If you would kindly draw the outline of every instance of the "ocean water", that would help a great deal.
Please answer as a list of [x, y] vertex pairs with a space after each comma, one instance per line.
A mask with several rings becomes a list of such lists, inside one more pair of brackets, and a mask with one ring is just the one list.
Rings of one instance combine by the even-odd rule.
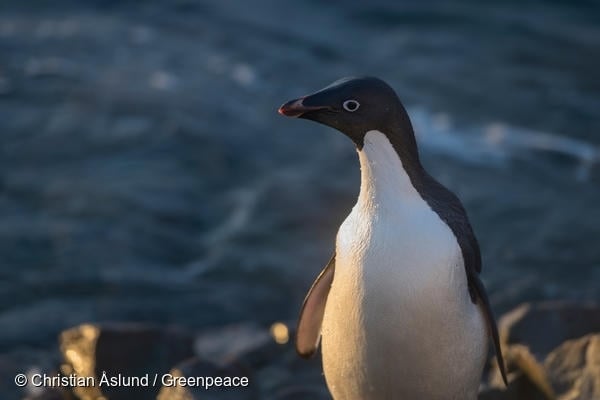
[[464, 200], [483, 252], [483, 277], [497, 314], [525, 301], [549, 299], [600, 300], [600, 12], [598, 2], [448, 2], [320, 2], [308, 0], [289, 3], [261, 0], [248, 4], [242, 1], [65, 2], [0, 3], [0, 382], [11, 382], [15, 368], [52, 364], [57, 334], [69, 326], [88, 321], [145, 321], [201, 329], [239, 321], [271, 322], [294, 319], [306, 290], [331, 253], [337, 227], [355, 202], [359, 181], [358, 161], [351, 142], [339, 133], [313, 123], [282, 118], [275, 110], [285, 101], [312, 92], [345, 75], [376, 75], [388, 81], [403, 99], [414, 124], [426, 168]]

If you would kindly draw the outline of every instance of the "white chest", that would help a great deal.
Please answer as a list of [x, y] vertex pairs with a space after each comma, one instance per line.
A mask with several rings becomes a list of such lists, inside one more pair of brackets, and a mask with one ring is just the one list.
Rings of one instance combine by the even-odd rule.
[[443, 296], [449, 291], [454, 292], [462, 287], [466, 288], [466, 278], [460, 249], [456, 240], [451, 231], [431, 209], [416, 205], [411, 206], [398, 204], [387, 209], [382, 204], [368, 209], [358, 204], [339, 229], [336, 246], [336, 277], [334, 285], [342, 285], [344, 281], [353, 286], [357, 285], [358, 294], [379, 293], [368, 300], [384, 302], [394, 300], [393, 307], [400, 299], [406, 299], [417, 306], [426, 306], [436, 295]]
[[[465, 393], [466, 388], [476, 388], [487, 349], [484, 323], [480, 311], [470, 301], [460, 248], [451, 230], [428, 205], [413, 187], [394, 149], [383, 134], [373, 131], [366, 135], [364, 148], [359, 154], [361, 165], [361, 190], [357, 204], [341, 226], [337, 235], [335, 276], [328, 299], [323, 324], [323, 363], [328, 384], [335, 398], [346, 399], [393, 398], [453, 398], [447, 393], [423, 392], [430, 387], [455, 387], [459, 396], [468, 400], [474, 393]], [[455, 361], [467, 357], [468, 371], [462, 371]], [[434, 380], [440, 380], [440, 384], [431, 386]]]
[[[366, 134], [364, 149], [359, 153], [361, 164], [361, 190], [357, 203], [338, 231], [336, 247], [336, 276], [346, 276], [362, 281], [366, 289], [378, 290], [387, 287], [395, 288], [394, 294], [413, 299], [420, 294], [414, 290], [439, 289], [462, 284], [455, 281], [455, 271], [461, 272], [459, 279], [464, 275], [461, 251], [452, 231], [429, 206], [413, 186], [392, 146], [383, 134], [375, 131]], [[403, 289], [399, 294], [397, 289]]]

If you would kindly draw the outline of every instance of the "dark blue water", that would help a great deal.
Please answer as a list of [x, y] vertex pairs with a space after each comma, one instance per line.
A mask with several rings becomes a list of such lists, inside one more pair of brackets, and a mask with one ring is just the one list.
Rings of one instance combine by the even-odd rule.
[[195, 329], [239, 321], [269, 322], [294, 318], [304, 292], [331, 252], [337, 227], [352, 206], [358, 191], [358, 164], [351, 143], [335, 131], [308, 122], [283, 119], [275, 111], [282, 102], [317, 89], [344, 75], [368, 74], [382, 77], [394, 86], [410, 111], [427, 168], [463, 199], [481, 243], [484, 261], [484, 279], [498, 313], [526, 300], [555, 299], [600, 300], [600, 8], [597, 2], [464, 2], [450, 6], [447, 2], [335, 2], [299, 1], [288, 3], [263, 0], [251, 3], [233, 0], [220, 2], [67, 2], [14, 4], [0, 1], [0, 376], [13, 378], [15, 370], [48, 363], [59, 331], [85, 321], [129, 320], [179, 324]]

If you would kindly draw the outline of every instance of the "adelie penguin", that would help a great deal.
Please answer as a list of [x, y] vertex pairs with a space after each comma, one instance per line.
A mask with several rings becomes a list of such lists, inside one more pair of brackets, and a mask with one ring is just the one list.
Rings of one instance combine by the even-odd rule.
[[314, 355], [321, 340], [324, 374], [329, 389], [335, 400], [385, 400], [389, 399], [476, 400], [491, 337], [504, 382], [506, 375], [495, 322], [487, 295], [479, 275], [481, 271], [480, 250], [465, 210], [457, 197], [427, 173], [421, 163], [412, 126], [406, 111], [392, 88], [378, 78], [343, 78], [313, 94], [286, 103], [278, 109], [281, 115], [312, 120], [339, 130], [351, 139], [357, 148], [361, 169], [361, 186], [357, 202], [337, 233], [334, 255], [314, 283], [304, 301], [297, 329], [296, 347], [299, 354], [306, 357]]

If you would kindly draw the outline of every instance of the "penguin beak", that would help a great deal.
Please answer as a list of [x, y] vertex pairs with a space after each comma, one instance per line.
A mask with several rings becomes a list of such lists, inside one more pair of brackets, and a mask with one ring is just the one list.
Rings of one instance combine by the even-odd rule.
[[328, 106], [310, 106], [303, 104], [305, 97], [293, 100], [292, 100], [284, 104], [278, 109], [278, 113], [285, 116], [290, 117], [301, 117], [305, 114], [309, 112], [317, 111], [332, 108]]

